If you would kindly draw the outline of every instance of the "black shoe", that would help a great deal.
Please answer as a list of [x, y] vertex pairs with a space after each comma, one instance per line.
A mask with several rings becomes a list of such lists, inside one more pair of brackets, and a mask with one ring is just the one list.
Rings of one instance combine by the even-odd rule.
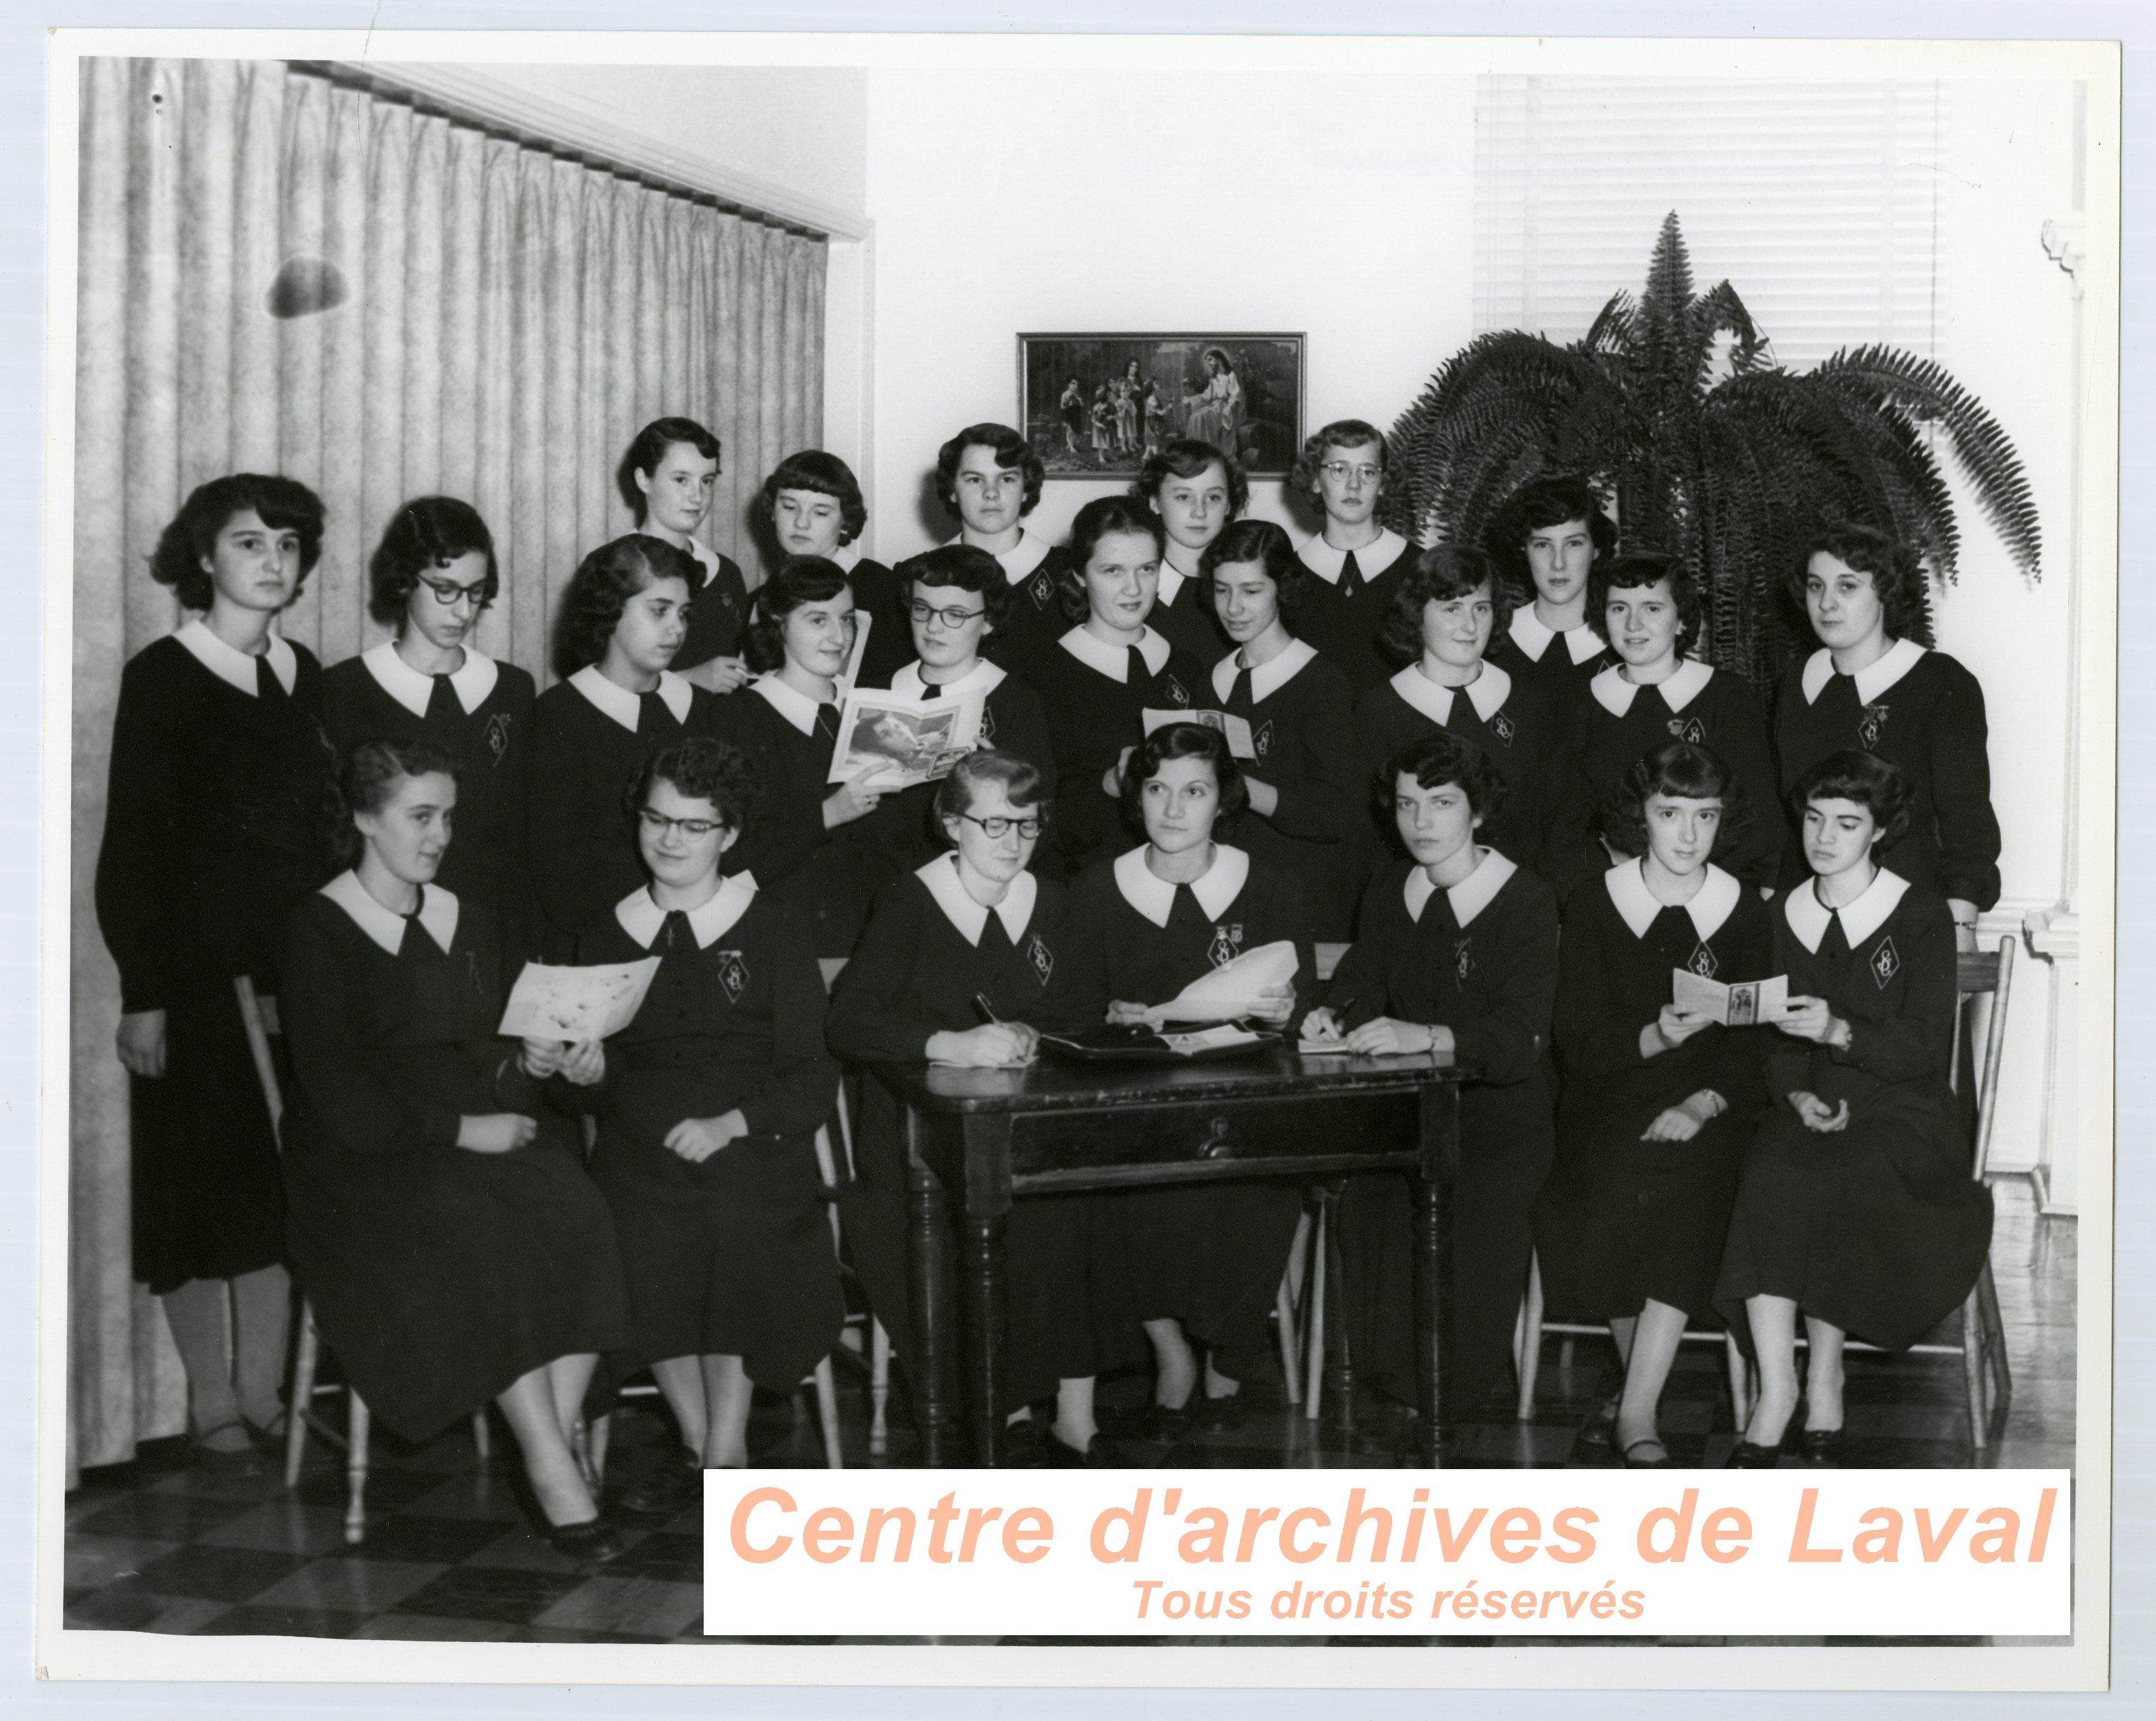
[[[1632, 1442], [1623, 1449], [1620, 1456], [1625, 1468], [1677, 1468], [1659, 1435], [1649, 1435]], [[1634, 1455], [1648, 1447], [1661, 1448], [1661, 1456], [1658, 1457], [1638, 1457]]]
[[1043, 1448], [1040, 1426], [1031, 1417], [1005, 1424], [998, 1437], [998, 1462], [1000, 1467], [1011, 1468], [1045, 1467], [1048, 1461]]
[[1614, 1399], [1604, 1399], [1576, 1436], [1576, 1445], [1600, 1447], [1614, 1446], [1618, 1405]]
[[1230, 1433], [1241, 1430], [1247, 1420], [1241, 1393], [1236, 1392], [1217, 1396], [1204, 1396], [1199, 1405], [1195, 1424], [1199, 1431], [1209, 1433]]
[[1807, 1467], [1838, 1468], [1841, 1463], [1845, 1443], [1844, 1431], [1840, 1429], [1817, 1431], [1807, 1430], [1802, 1432], [1800, 1461]]
[[[243, 1420], [235, 1419], [191, 1440], [188, 1451], [190, 1462], [205, 1473], [224, 1479], [244, 1479], [261, 1477], [270, 1468], [265, 1451]], [[246, 1445], [228, 1450], [207, 1445], [208, 1437], [228, 1429], [238, 1429], [248, 1436]]]
[[1127, 1468], [1127, 1462], [1121, 1451], [1097, 1432], [1082, 1451], [1062, 1440], [1050, 1426], [1042, 1433], [1047, 1467]]
[[543, 1524], [544, 1535], [554, 1549], [566, 1557], [583, 1564], [599, 1564], [612, 1560], [626, 1550], [619, 1531], [603, 1515], [585, 1522], [569, 1525]]
[[1778, 1467], [1780, 1454], [1780, 1446], [1756, 1444], [1740, 1438], [1731, 1452], [1725, 1467], [1748, 1469], [1769, 1469]]
[[702, 1467], [699, 1456], [677, 1445], [633, 1487], [625, 1492], [613, 1507], [624, 1518], [646, 1523], [668, 1523], [693, 1507], [701, 1498]]
[[1191, 1399], [1180, 1406], [1171, 1407], [1156, 1403], [1151, 1406], [1144, 1420], [1141, 1437], [1150, 1442], [1172, 1446], [1186, 1438], [1198, 1423], [1198, 1413], [1194, 1402], [1199, 1395], [1194, 1390]]

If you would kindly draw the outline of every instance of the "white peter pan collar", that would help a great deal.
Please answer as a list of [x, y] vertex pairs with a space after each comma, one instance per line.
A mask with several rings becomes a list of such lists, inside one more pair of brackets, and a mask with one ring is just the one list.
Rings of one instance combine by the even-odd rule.
[[[984, 694], [993, 691], [1008, 677], [1006, 670], [984, 658], [977, 660], [973, 667], [956, 681], [938, 684], [938, 698], [958, 696], [978, 690]], [[927, 686], [918, 660], [894, 671], [890, 691], [916, 699], [922, 697]]]
[[1485, 660], [1476, 681], [1459, 688], [1445, 687], [1430, 680], [1412, 663], [1391, 678], [1389, 685], [1404, 702], [1442, 727], [1447, 722], [1455, 696], [1464, 692], [1478, 718], [1486, 722], [1504, 704], [1512, 689], [1512, 679], [1502, 668]]
[[[1003, 569], [1008, 583], [1014, 586], [1024, 582], [1046, 558], [1054, 547], [1045, 539], [1035, 537], [1021, 527], [1019, 538], [1009, 549], [993, 554]], [[949, 546], [963, 544], [963, 532], [947, 542]]]
[[1538, 663], [1553, 639], [1563, 637], [1570, 661], [1576, 666], [1593, 658], [1604, 650], [1605, 641], [1584, 622], [1560, 633], [1541, 623], [1529, 604], [1513, 610], [1508, 626], [1509, 637], [1529, 660]]
[[[1296, 676], [1319, 655], [1314, 647], [1301, 639], [1292, 639], [1287, 647], [1265, 664], [1251, 670], [1251, 696], [1254, 703], [1264, 701]], [[1240, 647], [1215, 665], [1212, 672], [1212, 684], [1216, 696], [1224, 701], [1229, 696], [1236, 678], [1245, 666], [1241, 661], [1242, 652]]]
[[[400, 952], [406, 922], [405, 918], [380, 903], [368, 893], [354, 871], [347, 871], [321, 888], [319, 893], [337, 905], [373, 943], [393, 957]], [[459, 906], [455, 895], [439, 886], [422, 886], [418, 921], [439, 948], [447, 953], [454, 938], [459, 916]]]
[[[1154, 924], [1164, 928], [1168, 923], [1177, 886], [1154, 875], [1146, 864], [1147, 845], [1126, 852], [1115, 861], [1112, 870], [1119, 891], [1131, 906]], [[1219, 919], [1242, 891], [1250, 871], [1250, 856], [1242, 849], [1216, 842], [1213, 862], [1205, 873], [1187, 886], [1209, 919]]]
[[819, 704], [780, 679], [781, 672], [775, 670], [764, 673], [752, 682], [750, 689], [765, 700], [787, 722], [803, 736], [814, 734]]
[[1367, 583], [1391, 568], [1409, 547], [1404, 537], [1385, 528], [1369, 543], [1351, 551], [1334, 547], [1326, 542], [1322, 532], [1302, 545], [1297, 553], [1308, 569], [1329, 584], [1338, 583], [1348, 554], [1355, 554], [1361, 578]]
[[[692, 536], [682, 548], [698, 565], [703, 572], [703, 579], [698, 588], [700, 591], [718, 574], [721, 560], [716, 552]], [[641, 535], [660, 537], [656, 532], [645, 532]], [[660, 542], [671, 542], [660, 537]]]
[[[201, 619], [195, 619], [177, 630], [173, 637], [208, 669], [234, 687], [253, 697], [259, 692], [255, 665], [263, 660], [235, 649], [214, 634]], [[296, 681], [297, 660], [292, 647], [275, 632], [268, 634], [264, 657], [287, 694], [291, 691]]]
[[[1657, 686], [1671, 712], [1681, 712], [1708, 685], [1715, 673], [1712, 666], [1697, 660], [1681, 660], [1676, 670]], [[1623, 665], [1614, 665], [1595, 675], [1589, 681], [1589, 690], [1597, 702], [1614, 716], [1625, 717], [1641, 689], [1640, 685], [1627, 680], [1622, 674]]]
[[[1926, 653], [1926, 647], [1911, 639], [1897, 640], [1880, 657], [1856, 673], [1853, 678], [1860, 703], [1867, 705], [1874, 701], [1909, 672]], [[1807, 660], [1800, 680], [1806, 704], [1813, 703], [1835, 675], [1831, 651], [1822, 647]]]
[[[568, 678], [568, 683], [603, 714], [633, 733], [638, 730], [641, 696], [608, 680], [595, 664], [584, 667]], [[670, 670], [661, 670], [656, 691], [677, 722], [685, 722], [692, 701], [692, 688], [685, 680]]]
[[[1447, 888], [1446, 893], [1456, 924], [1464, 929], [1484, 909], [1518, 869], [1514, 862], [1495, 850], [1485, 850], [1475, 871], [1459, 884]], [[1437, 890], [1423, 866], [1411, 866], [1403, 886], [1404, 902], [1411, 920], [1419, 923], [1426, 904]]]
[[[1644, 882], [1642, 859], [1634, 858], [1605, 872], [1605, 886], [1611, 901], [1635, 938], [1643, 937], [1666, 905], [1654, 897]], [[1683, 905], [1699, 940], [1708, 940], [1726, 922], [1741, 898], [1742, 886], [1735, 877], [1709, 863], [1703, 882], [1689, 902]]]
[[1910, 886], [1908, 881], [1881, 866], [1872, 882], [1857, 899], [1836, 912], [1826, 909], [1816, 896], [1816, 877], [1790, 891], [1785, 899], [1785, 917], [1790, 928], [1807, 951], [1816, 954], [1830, 920], [1838, 912], [1842, 922], [1845, 938], [1852, 950], [1889, 917]]
[[1185, 574], [1168, 563], [1164, 555], [1159, 564], [1157, 603], [1162, 609], [1173, 605], [1184, 584], [1194, 579], [1196, 576]]
[[[757, 889], [752, 876], [744, 874], [723, 877], [716, 893], [696, 909], [687, 912], [686, 917], [699, 950], [707, 948], [739, 921], [754, 899]], [[615, 917], [621, 927], [639, 947], [649, 950], [662, 927], [666, 912], [656, 904], [648, 886], [631, 893], [616, 904]]]
[[[972, 946], [978, 946], [990, 909], [973, 899], [959, 877], [955, 854], [943, 854], [916, 871], [915, 876], [920, 878], [946, 917]], [[1014, 880], [1002, 901], [993, 908], [1010, 942], [1015, 945], [1029, 925], [1038, 896], [1038, 881], [1030, 871], [1023, 871]]]
[[[416, 717], [424, 717], [432, 691], [433, 678], [413, 669], [398, 655], [393, 641], [385, 641], [362, 654], [361, 661], [382, 689]], [[498, 665], [491, 659], [467, 646], [463, 666], [447, 677], [463, 711], [469, 716], [491, 694], [499, 676]]]
[[[1126, 648], [1111, 645], [1097, 639], [1081, 624], [1068, 630], [1057, 642], [1061, 648], [1091, 668], [1120, 683], [1127, 681], [1127, 659]], [[1158, 675], [1168, 661], [1172, 648], [1168, 641], [1148, 625], [1144, 628], [1137, 645], [1150, 675]]]
[[850, 575], [863, 559], [863, 553], [856, 542], [850, 542], [835, 547], [828, 558], [844, 573]]

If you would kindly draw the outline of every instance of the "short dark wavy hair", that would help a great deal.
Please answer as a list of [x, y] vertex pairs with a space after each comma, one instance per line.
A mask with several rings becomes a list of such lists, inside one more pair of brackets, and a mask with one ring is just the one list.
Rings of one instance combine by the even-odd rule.
[[968, 815], [977, 803], [976, 791], [983, 785], [1000, 784], [1013, 807], [1033, 807], [1045, 820], [1052, 790], [1045, 773], [1033, 762], [1010, 753], [981, 748], [960, 758], [937, 789], [932, 811], [939, 834], [944, 819]]
[[1200, 577], [1204, 585], [1204, 606], [1208, 614], [1217, 618], [1217, 603], [1213, 589], [1214, 576], [1219, 568], [1229, 564], [1259, 563], [1276, 587], [1278, 613], [1291, 634], [1318, 581], [1297, 553], [1287, 532], [1276, 523], [1262, 520], [1240, 520], [1229, 524], [1200, 556]]
[[1575, 473], [1545, 474], [1520, 485], [1501, 506], [1485, 537], [1485, 545], [1505, 582], [1514, 588], [1517, 602], [1527, 602], [1535, 593], [1526, 552], [1527, 543], [1535, 532], [1584, 519], [1592, 538], [1595, 563], [1604, 563], [1616, 552], [1618, 529], [1603, 508], [1600, 498], [1584, 475]]
[[1085, 568], [1101, 538], [1117, 532], [1151, 537], [1158, 554], [1164, 547], [1165, 536], [1161, 519], [1144, 503], [1126, 494], [1097, 497], [1082, 506], [1072, 522], [1066, 566], [1058, 581], [1058, 593], [1064, 615], [1073, 624], [1082, 624], [1091, 612], [1085, 578]]
[[1225, 736], [1214, 728], [1192, 722], [1164, 724], [1143, 739], [1132, 752], [1122, 773], [1120, 802], [1124, 822], [1132, 830], [1143, 834], [1142, 794], [1144, 785], [1168, 759], [1201, 758], [1209, 763], [1219, 794], [1216, 823], [1241, 811], [1248, 801], [1247, 786]]
[[1584, 621], [1596, 634], [1608, 642], [1605, 609], [1611, 590], [1641, 588], [1666, 581], [1679, 617], [1675, 650], [1681, 659], [1698, 637], [1704, 614], [1704, 601], [1698, 581], [1688, 566], [1676, 556], [1635, 551], [1605, 560], [1597, 557], [1589, 573]]
[[696, 592], [701, 572], [690, 553], [654, 537], [635, 532], [611, 541], [586, 555], [565, 588], [557, 629], [554, 658], [557, 675], [565, 678], [602, 660], [629, 598], [660, 580], [680, 580], [688, 593]]
[[918, 590], [950, 589], [977, 593], [983, 598], [988, 625], [992, 633], [1002, 631], [1008, 621], [1012, 603], [1011, 589], [1000, 564], [990, 552], [974, 546], [947, 543], [902, 561], [896, 569], [904, 604], [910, 605]]
[[1880, 828], [1876, 847], [1889, 847], [1905, 835], [1912, 814], [1913, 792], [1907, 775], [1891, 760], [1870, 753], [1852, 749], [1829, 755], [1817, 762], [1802, 775], [1789, 794], [1789, 806], [1799, 834], [1804, 809], [1815, 800], [1846, 799], [1866, 806]]
[[1214, 444], [1200, 439], [1182, 438], [1171, 440], [1146, 458], [1131, 493], [1133, 497], [1157, 509], [1160, 490], [1171, 476], [1190, 480], [1198, 477], [1215, 463], [1222, 467], [1228, 492], [1229, 521], [1239, 519], [1249, 507], [1249, 482], [1238, 460]]
[[320, 557], [325, 521], [324, 506], [315, 492], [300, 481], [282, 475], [239, 473], [210, 480], [192, 491], [161, 534], [149, 565], [152, 579], [172, 588], [186, 609], [207, 612], [214, 600], [214, 581], [201, 563], [213, 553], [218, 536], [236, 513], [252, 511], [273, 531], [293, 531], [300, 539], [300, 572], [290, 600], [295, 603]]
[[1650, 795], [1722, 802], [1722, 814], [1709, 855], [1722, 850], [1748, 826], [1752, 811], [1743, 787], [1724, 760], [1712, 750], [1696, 743], [1672, 741], [1657, 746], [1629, 766], [1609, 790], [1599, 810], [1599, 826], [1611, 845], [1622, 854], [1644, 855], [1648, 847], [1645, 803]]
[[1886, 532], [1856, 522], [1841, 522], [1825, 528], [1814, 537], [1789, 578], [1788, 589], [1800, 614], [1807, 614], [1804, 598], [1810, 558], [1823, 552], [1871, 577], [1882, 607], [1886, 632], [1890, 640], [1910, 639], [1928, 647], [1935, 643], [1928, 578], [1917, 551]]
[[1478, 744], [1441, 729], [1403, 744], [1391, 754], [1373, 783], [1373, 804], [1385, 828], [1398, 835], [1394, 804], [1399, 778], [1406, 774], [1425, 789], [1455, 783], [1466, 794], [1471, 810], [1486, 826], [1503, 811], [1508, 787], [1493, 761]]
[[334, 864], [348, 868], [357, 864], [365, 844], [355, 822], [357, 815], [378, 813], [393, 797], [401, 781], [428, 774], [444, 774], [454, 781], [459, 775], [456, 756], [447, 746], [426, 737], [367, 738], [355, 743], [346, 756], [324, 799], [328, 850]]
[[748, 667], [761, 673], [779, 669], [784, 662], [783, 625], [786, 617], [805, 604], [828, 600], [851, 589], [846, 573], [825, 557], [800, 557], [789, 559], [774, 577], [758, 589], [752, 606], [752, 618], [742, 637], [742, 655]]
[[482, 604], [492, 604], [500, 593], [500, 572], [492, 535], [476, 510], [466, 501], [444, 496], [424, 496], [407, 502], [393, 515], [369, 562], [369, 613], [377, 622], [393, 625], [402, 620], [421, 574], [444, 569], [466, 553], [482, 553], [485, 559], [485, 576], [480, 588]]
[[956, 482], [959, 463], [968, 448], [978, 445], [990, 449], [1000, 470], [1022, 470], [1024, 475], [1021, 517], [1030, 513], [1039, 502], [1045, 475], [1045, 464], [1022, 434], [1011, 426], [991, 421], [968, 426], [942, 444], [937, 455], [936, 490], [939, 501], [953, 517], [958, 517]]
[[1417, 662], [1424, 651], [1424, 617], [1428, 604], [1463, 598], [1487, 586], [1492, 606], [1492, 641], [1507, 630], [1513, 606], [1512, 593], [1487, 555], [1471, 545], [1440, 544], [1414, 553], [1405, 577], [1396, 588], [1380, 622], [1377, 637], [1380, 650], [1398, 665]]
[[646, 424], [632, 441], [616, 471], [617, 488], [639, 524], [645, 517], [649, 502], [635, 481], [639, 472], [649, 478], [669, 448], [680, 442], [694, 446], [702, 458], [721, 462], [721, 445], [718, 438], [697, 421], [685, 417], [670, 416], [657, 419]]
[[685, 736], [652, 752], [633, 770], [624, 793], [622, 810], [633, 833], [654, 783], [665, 781], [684, 799], [710, 801], [717, 823], [737, 833], [745, 830], [758, 801], [762, 783], [749, 758], [733, 744], [706, 736]]
[[782, 491], [793, 490], [831, 496], [839, 502], [841, 526], [839, 544], [851, 544], [860, 535], [867, 522], [866, 504], [855, 475], [842, 459], [823, 450], [807, 450], [787, 456], [765, 480], [755, 504], [758, 516], [767, 524], [774, 523], [777, 497]]
[[1292, 496], [1310, 496], [1316, 492], [1318, 474], [1329, 450], [1338, 448], [1354, 448], [1374, 442], [1379, 450], [1378, 463], [1382, 474], [1389, 468], [1389, 450], [1384, 435], [1374, 425], [1358, 419], [1346, 419], [1328, 423], [1306, 439], [1291, 470], [1288, 488]]

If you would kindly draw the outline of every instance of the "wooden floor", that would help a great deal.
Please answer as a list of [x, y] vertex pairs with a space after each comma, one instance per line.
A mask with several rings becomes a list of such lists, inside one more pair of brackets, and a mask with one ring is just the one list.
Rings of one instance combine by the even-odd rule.
[[[696, 1516], [634, 1535], [627, 1554], [597, 1572], [578, 1569], [530, 1530], [500, 1432], [491, 1466], [480, 1464], [466, 1428], [414, 1451], [378, 1441], [366, 1542], [350, 1549], [342, 1541], [343, 1475], [332, 1454], [320, 1446], [295, 1492], [276, 1478], [222, 1482], [190, 1468], [180, 1441], [146, 1445], [133, 1463], [89, 1472], [68, 1501], [65, 1617], [69, 1626], [154, 1631], [462, 1641], [713, 1642], [701, 1634], [701, 1549]], [[2014, 1375], [2014, 1398], [2004, 1436], [1978, 1459], [1969, 1446], [1958, 1359], [1852, 1354], [1846, 1390], [1851, 1467], [2072, 1467], [2075, 1435], [2075, 1223], [2040, 1216], [2025, 1182], [1999, 1182], [1993, 1256]], [[1525, 1425], [1496, 1415], [1460, 1429], [1456, 1462], [1477, 1467], [1609, 1465], [1609, 1450], [1582, 1436], [1618, 1374], [1607, 1341], [1547, 1339], [1537, 1416]], [[1194, 1436], [1171, 1449], [1132, 1442], [1132, 1463], [1187, 1467], [1373, 1465], [1398, 1462], [1383, 1441], [1312, 1430], [1298, 1413], [1256, 1409], [1237, 1434]], [[1666, 1397], [1662, 1428], [1679, 1463], [1719, 1467], [1734, 1440], [1717, 1347], [1686, 1347]], [[814, 1425], [796, 1408], [777, 1400], [757, 1408], [751, 1441], [759, 1465], [821, 1463]], [[671, 1441], [660, 1417], [639, 1409], [620, 1415], [610, 1482], [632, 1481]], [[848, 1463], [866, 1464], [867, 1404], [860, 1380], [844, 1385]], [[1150, 1395], [1142, 1376], [1103, 1382], [1103, 1403], [1137, 1410]], [[899, 1426], [887, 1463], [910, 1462], [911, 1435]]]

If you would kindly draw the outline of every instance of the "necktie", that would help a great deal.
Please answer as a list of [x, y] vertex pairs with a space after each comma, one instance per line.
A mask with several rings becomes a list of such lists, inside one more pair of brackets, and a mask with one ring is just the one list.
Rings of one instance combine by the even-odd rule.
[[921, 696], [923, 699], [931, 700], [940, 698], [942, 693], [942, 688], [937, 684], [924, 682], [922, 691]]
[[815, 727], [818, 733], [835, 743], [839, 733], [839, 708], [835, 703], [825, 703], [818, 705], [815, 721]]
[[676, 727], [670, 711], [657, 691], [654, 690], [639, 695], [639, 713], [638, 732], [647, 737], [660, 735]]
[[288, 696], [286, 690], [271, 666], [266, 655], [256, 660], [256, 688], [258, 697], [268, 702], [280, 703]]
[[1252, 670], [1243, 668], [1236, 674], [1226, 701], [1226, 709], [1238, 714], [1249, 714], [1255, 704]]
[[452, 686], [450, 676], [445, 674], [435, 674], [431, 678], [432, 685], [424, 720], [430, 724], [438, 724], [452, 720], [461, 713], [461, 707]]
[[1142, 651], [1136, 646], [1127, 648], [1126, 685], [1133, 687], [1142, 686], [1151, 679], [1151, 673]]
[[1355, 554], [1350, 550], [1344, 557], [1338, 586], [1339, 592], [1343, 598], [1353, 598], [1358, 592], [1363, 583]]
[[687, 915], [682, 911], [676, 910], [665, 912], [653, 948], [665, 953], [688, 950], [693, 947], [693, 938]]

